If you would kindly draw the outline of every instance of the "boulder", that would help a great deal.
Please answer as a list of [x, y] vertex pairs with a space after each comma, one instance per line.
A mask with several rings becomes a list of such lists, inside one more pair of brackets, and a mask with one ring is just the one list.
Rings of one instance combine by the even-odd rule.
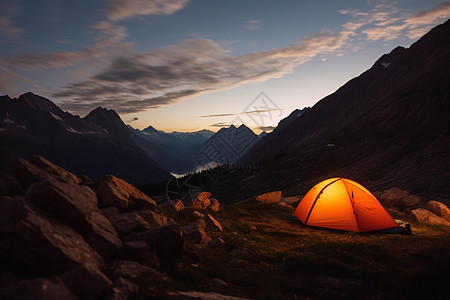
[[435, 225], [450, 225], [450, 222], [449, 222], [445, 219], [436, 215], [430, 211], [426, 209], [422, 208], [418, 208], [411, 211], [411, 212], [416, 218], [418, 222], [426, 224]]
[[273, 191], [275, 192], [271, 192], [259, 195], [255, 197], [255, 200], [259, 202], [269, 204], [276, 203], [280, 202], [282, 192], [280, 191]]
[[117, 216], [113, 219], [113, 225], [115, 229], [119, 233], [123, 235], [127, 235], [132, 232], [138, 232], [146, 230], [151, 228], [152, 226], [145, 221], [143, 217], [136, 212], [131, 212], [129, 213], [124, 213]]
[[133, 261], [125, 261], [124, 260], [115, 262], [112, 266], [112, 272], [114, 276], [118, 278], [122, 277], [130, 281], [146, 285], [156, 286], [167, 285], [172, 283], [171, 278], [166, 275], [159, 272], [152, 268], [145, 266]]
[[211, 225], [216, 228], [220, 230], [221, 231], [223, 231], [223, 229], [221, 225], [214, 217], [209, 214], [207, 214], [204, 219], [207, 224]]
[[4, 171], [0, 171], [0, 195], [7, 196], [25, 195], [25, 192], [22, 186], [17, 179], [12, 176], [8, 173]]
[[421, 204], [421, 198], [415, 195], [409, 195], [405, 197], [401, 199], [400, 199], [396, 202], [394, 206], [402, 209], [419, 207], [418, 206]]
[[383, 191], [379, 197], [380, 202], [381, 202], [386, 206], [396, 206], [396, 203], [400, 200], [404, 198], [410, 194], [406, 191], [394, 187]]
[[212, 193], [206, 192], [201, 192], [193, 199], [192, 204], [193, 209], [205, 209], [209, 207], [211, 203], [210, 199], [209, 198], [211, 194]]
[[97, 198], [94, 192], [88, 187], [59, 181], [53, 178], [50, 178], [43, 181], [33, 184], [29, 189], [26, 196], [27, 200], [50, 212], [64, 222], [76, 229], [88, 238], [87, 240], [100, 254], [108, 256], [114, 255], [121, 248], [122, 244], [109, 220], [103, 216], [97, 206]]
[[31, 184], [47, 179], [51, 177], [48, 173], [29, 161], [25, 159], [18, 157], [10, 169], [11, 175], [17, 179], [26, 190]]
[[56, 165], [40, 156], [34, 156], [30, 158], [30, 162], [34, 164], [51, 176], [58, 178], [62, 178], [66, 181], [70, 183], [76, 184], [80, 184], [82, 181], [79, 177]]
[[62, 279], [68, 288], [76, 295], [83, 299], [98, 299], [108, 291], [111, 287], [112, 283], [100, 270], [88, 268], [84, 266], [78, 266], [69, 271], [62, 275]]
[[200, 225], [201, 227], [206, 228], [207, 225], [204, 219], [200, 218], [196, 220], [196, 223]]
[[157, 251], [149, 249], [146, 242], [138, 240], [139, 241], [134, 241], [126, 242], [124, 246], [123, 253], [126, 258], [130, 260], [136, 261], [144, 265], [155, 267], [159, 267], [160, 263], [159, 262]]
[[94, 183], [92, 179], [86, 175], [85, 174], [81, 174], [77, 176], [80, 180], [80, 183], [78, 184], [83, 185], [90, 186], [94, 185]]
[[186, 235], [186, 239], [193, 244], [204, 244], [204, 245], [208, 244], [211, 240], [211, 239], [207, 234], [204, 228], [197, 223], [193, 223], [182, 227], [182, 228]]
[[185, 207], [182, 201], [181, 200], [177, 199], [174, 205], [175, 212], [176, 210], [177, 212], [180, 211], [185, 208]]
[[0, 288], [0, 299], [22, 299], [45, 300], [61, 299], [68, 300], [76, 300], [78, 299], [62, 282], [59, 278], [55, 277], [56, 278], [41, 278], [27, 279], [16, 282]]
[[156, 207], [156, 203], [152, 199], [136, 188], [127, 182], [112, 175], [106, 175], [99, 183], [97, 190], [97, 193], [102, 207], [107, 206], [115, 206], [121, 211], [127, 211], [146, 208], [154, 210]]
[[113, 286], [111, 295], [107, 298], [110, 300], [127, 300], [138, 293], [139, 291], [139, 286], [122, 277], [118, 277], [120, 278], [116, 279]]
[[440, 217], [441, 217], [450, 222], [450, 210], [444, 203], [436, 201], [429, 201], [426, 205], [426, 209], [427, 209], [435, 214]]
[[83, 238], [78, 232], [58, 220], [27, 201], [22, 197], [2, 197], [0, 201], [0, 259], [3, 266], [22, 274], [38, 274], [46, 275], [61, 274], [78, 266], [83, 265], [91, 269], [97, 269], [104, 265], [103, 259]]
[[216, 212], [219, 211], [220, 205], [219, 201], [218, 200], [214, 198], [210, 198], [211, 205], [209, 207], [212, 211]]
[[112, 225], [114, 220], [114, 219], [120, 215], [120, 213], [116, 207], [114, 206], [109, 206], [101, 208], [101, 212], [103, 216], [104, 216], [109, 220]]
[[167, 225], [169, 222], [168, 218], [161, 214], [156, 213], [150, 210], [140, 210], [135, 212], [139, 215], [152, 227]]
[[157, 251], [159, 259], [168, 260], [180, 259], [184, 252], [185, 242], [185, 235], [182, 229], [176, 224], [170, 224], [165, 226], [157, 227], [153, 228], [143, 233], [143, 238], [146, 240], [147, 246], [149, 249]]

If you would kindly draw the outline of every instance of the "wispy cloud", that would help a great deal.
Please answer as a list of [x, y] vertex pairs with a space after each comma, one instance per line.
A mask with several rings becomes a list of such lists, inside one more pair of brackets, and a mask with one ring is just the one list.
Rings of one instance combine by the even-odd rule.
[[20, 7], [13, 1], [3, 1], [0, 4], [0, 35], [10, 38], [17, 37], [25, 31], [21, 28], [17, 27], [11, 19], [13, 17], [20, 11]]
[[397, 8], [394, 3], [389, 3], [383, 1], [375, 6], [367, 12], [356, 10], [340, 10], [340, 13], [351, 16], [354, 19], [344, 24], [342, 27], [355, 33], [359, 30], [366, 36], [369, 41], [387, 41], [396, 39], [403, 35], [407, 36], [411, 39], [415, 39], [422, 36], [434, 26], [444, 21], [450, 17], [450, 1], [443, 2], [427, 11], [423, 11], [415, 15], [408, 11]]
[[201, 118], [218, 117], [235, 116], [239, 115], [256, 114], [264, 113], [274, 111], [278, 111], [281, 109], [277, 108], [272, 109], [258, 110], [240, 112], [238, 113], [231, 113], [217, 114], [213, 114], [200, 116]]
[[169, 15], [174, 13], [184, 8], [190, 0], [109, 0], [107, 8], [107, 14], [110, 20], [114, 21], [118, 21], [141, 15]]
[[255, 129], [257, 129], [263, 131], [271, 131], [275, 129], [277, 127], [275, 126], [260, 126]]
[[255, 30], [260, 28], [260, 20], [253, 19], [255, 20], [246, 20], [244, 25], [244, 29], [249, 30]]
[[100, 104], [112, 107], [122, 113], [131, 113], [170, 104], [185, 98], [207, 92], [223, 90], [251, 82], [260, 82], [272, 78], [277, 78], [293, 71], [295, 67], [309, 60], [318, 54], [331, 52], [341, 47], [347, 37], [345, 33], [335, 34], [328, 32], [324, 32], [305, 38], [290, 46], [263, 51], [238, 55], [232, 55], [215, 42], [208, 39], [187, 40], [180, 44], [164, 47], [159, 49], [133, 55], [116, 58], [102, 71], [93, 76], [88, 80], [71, 84], [54, 94], [55, 97], [66, 98], [62, 105], [65, 109], [75, 109], [79, 112], [89, 110]]
[[222, 128], [223, 127], [228, 127], [232, 124], [224, 122], [223, 122], [219, 122], [211, 124], [210, 123], [210, 127], [218, 127]]

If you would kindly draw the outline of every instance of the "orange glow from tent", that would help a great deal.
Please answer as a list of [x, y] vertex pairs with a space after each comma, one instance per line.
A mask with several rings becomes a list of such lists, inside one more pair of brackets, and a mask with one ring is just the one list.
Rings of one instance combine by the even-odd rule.
[[332, 178], [323, 181], [314, 186], [304, 197], [294, 211], [294, 215], [306, 225], [359, 232], [370, 231], [397, 227], [398, 225], [393, 219], [385, 210], [376, 198], [365, 188], [361, 185], [351, 180], [342, 178]]

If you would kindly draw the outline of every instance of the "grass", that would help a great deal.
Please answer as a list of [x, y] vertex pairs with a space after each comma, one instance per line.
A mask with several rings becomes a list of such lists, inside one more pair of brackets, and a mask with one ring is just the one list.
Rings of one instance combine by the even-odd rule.
[[[208, 233], [212, 238], [220, 237], [227, 243], [222, 247], [189, 247], [199, 255], [167, 271], [176, 283], [176, 288], [184, 290], [215, 291], [230, 295], [259, 299], [346, 299], [351, 298], [376, 299], [448, 299], [450, 288], [448, 280], [448, 270], [450, 270], [450, 228], [441, 226], [428, 226], [412, 222], [413, 236], [407, 236], [372, 233], [360, 234], [309, 227], [286, 219], [292, 212], [291, 208], [250, 202], [240, 205], [222, 206], [220, 211], [212, 215], [222, 224], [224, 231], [209, 229]], [[196, 220], [189, 209], [178, 213], [171, 211], [165, 212], [182, 225]], [[213, 278], [218, 278], [229, 284], [224, 287], [217, 287], [208, 282]]]

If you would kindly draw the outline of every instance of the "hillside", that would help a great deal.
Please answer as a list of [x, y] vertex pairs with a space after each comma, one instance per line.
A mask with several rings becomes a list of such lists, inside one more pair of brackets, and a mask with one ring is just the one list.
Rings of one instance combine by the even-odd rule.
[[335, 176], [342, 176], [354, 179], [365, 184], [374, 189], [391, 185], [395, 185], [418, 193], [437, 196], [450, 194], [450, 187], [445, 183], [450, 181], [450, 125], [448, 118], [450, 111], [450, 21], [436, 27], [407, 49], [399, 47], [378, 59], [371, 68], [356, 78], [352, 79], [334, 93], [324, 98], [293, 121], [263, 138], [239, 162], [247, 164], [262, 164], [265, 171], [265, 180], [281, 188], [288, 188], [298, 192], [304, 184], [313, 184], [313, 181]]

